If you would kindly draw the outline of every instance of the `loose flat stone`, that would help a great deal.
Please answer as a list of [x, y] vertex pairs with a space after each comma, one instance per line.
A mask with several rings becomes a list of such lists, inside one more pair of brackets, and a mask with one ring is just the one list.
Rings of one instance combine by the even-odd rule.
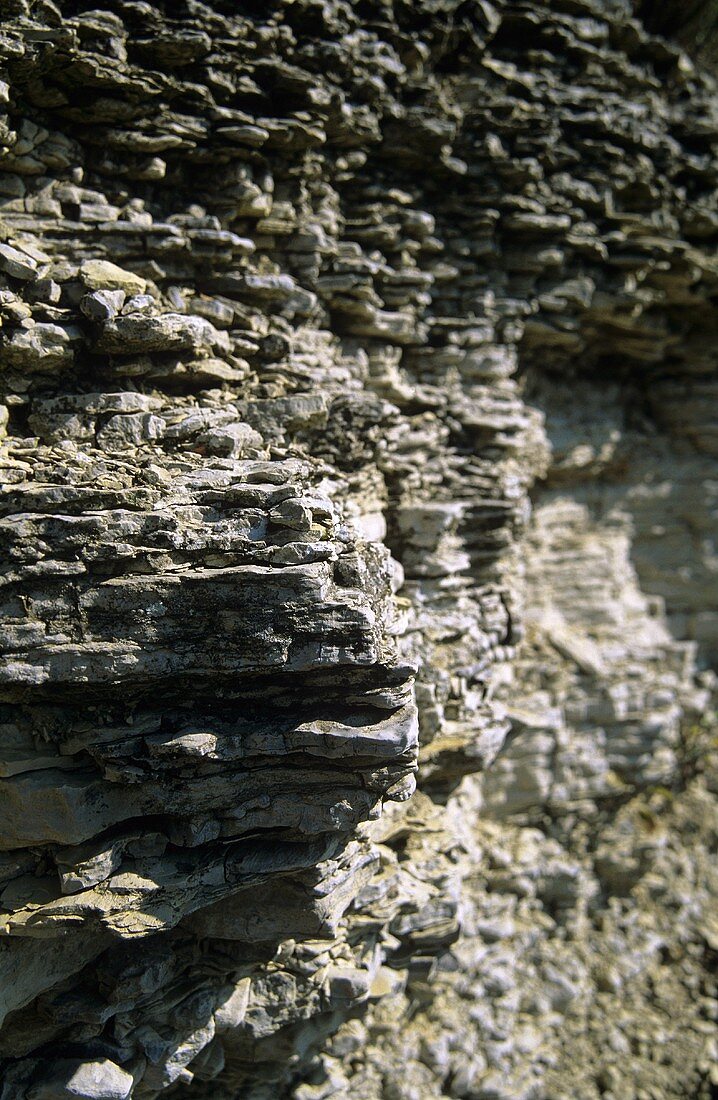
[[80, 267], [80, 276], [84, 284], [92, 290], [122, 290], [128, 295], [144, 293], [147, 284], [145, 279], [107, 260], [85, 260]]
[[5, 243], [0, 243], [0, 270], [14, 278], [25, 281], [34, 281], [38, 276], [38, 262], [26, 253]]
[[210, 347], [215, 343], [218, 335], [217, 331], [205, 318], [170, 313], [154, 316], [142, 312], [119, 316], [106, 323], [94, 347], [99, 351], [122, 355], [191, 349]]
[[56, 1062], [50, 1066], [48, 1075], [42, 1083], [32, 1088], [28, 1094], [28, 1100], [128, 1100], [134, 1085], [134, 1078], [115, 1063], [106, 1058], [97, 1060], [81, 1062], [68, 1060]]

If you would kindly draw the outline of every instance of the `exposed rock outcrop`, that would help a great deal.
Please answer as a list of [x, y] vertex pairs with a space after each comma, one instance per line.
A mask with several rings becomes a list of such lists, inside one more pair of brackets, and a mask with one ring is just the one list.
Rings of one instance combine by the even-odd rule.
[[709, 1097], [718, 1085], [717, 886], [718, 776], [711, 703], [718, 638], [718, 436], [715, 413], [717, 115], [709, 5], [694, 4], [688, 20], [623, 0], [276, 0], [233, 4], [0, 0], [0, 290], [3, 463], [0, 809], [0, 1097], [4, 1100], [202, 1098], [580, 1100]]

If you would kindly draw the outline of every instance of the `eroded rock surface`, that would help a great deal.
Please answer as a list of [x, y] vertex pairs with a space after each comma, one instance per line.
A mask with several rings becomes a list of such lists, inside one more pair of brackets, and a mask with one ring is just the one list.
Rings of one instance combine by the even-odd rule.
[[204, 1098], [572, 1100], [710, 1097], [718, 1086], [717, 885], [718, 775], [711, 703], [718, 639], [718, 487], [715, 349], [718, 279], [712, 5], [694, 3], [687, 19], [626, 0], [277, 0], [234, 4], [0, 0], [0, 370], [3, 447], [0, 789], [0, 1096], [5, 1100]]

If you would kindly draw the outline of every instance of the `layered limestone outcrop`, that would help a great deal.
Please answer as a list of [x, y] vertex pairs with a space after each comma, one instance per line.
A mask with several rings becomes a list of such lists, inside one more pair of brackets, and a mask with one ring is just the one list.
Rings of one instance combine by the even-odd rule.
[[0, 1098], [328, 1100], [661, 1100], [711, 1096], [718, 1086], [717, 757], [712, 701], [718, 646], [717, 112], [714, 6], [599, 0], [260, 0], [197, 2], [0, 0], [0, 363], [2, 443], [0, 729]]

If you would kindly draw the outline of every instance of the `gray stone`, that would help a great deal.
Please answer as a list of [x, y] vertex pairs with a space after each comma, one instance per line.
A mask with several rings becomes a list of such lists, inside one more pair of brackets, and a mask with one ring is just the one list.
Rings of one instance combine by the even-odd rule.
[[36, 260], [30, 255], [21, 250], [6, 243], [0, 243], [0, 269], [12, 277], [24, 281], [35, 281], [38, 277], [38, 265]]
[[597, 0], [228, 4], [113, 4], [110, 12], [72, 3], [14, 0], [3, 5], [0, 146], [0, 382], [2, 386], [0, 842], [0, 1100], [77, 1096], [419, 1100], [435, 1097], [700, 1097], [712, 1088], [717, 990], [714, 969], [718, 792], [712, 667], [718, 654], [715, 326], [716, 54], [708, 0], [658, 5]]
[[125, 292], [121, 290], [98, 290], [84, 296], [80, 303], [80, 308], [84, 315], [93, 321], [99, 323], [111, 320], [115, 317], [122, 307], [125, 299]]
[[96, 350], [119, 355], [186, 350], [213, 346], [217, 341], [218, 334], [211, 324], [203, 318], [170, 313], [153, 316], [143, 312], [139, 312], [119, 316], [107, 322], [95, 344]]
[[133, 1077], [114, 1062], [107, 1059], [82, 1062], [68, 1060], [55, 1062], [48, 1067], [45, 1081], [29, 1090], [26, 1100], [62, 1100], [72, 1098], [79, 1100], [126, 1100], [131, 1094], [134, 1083]]

